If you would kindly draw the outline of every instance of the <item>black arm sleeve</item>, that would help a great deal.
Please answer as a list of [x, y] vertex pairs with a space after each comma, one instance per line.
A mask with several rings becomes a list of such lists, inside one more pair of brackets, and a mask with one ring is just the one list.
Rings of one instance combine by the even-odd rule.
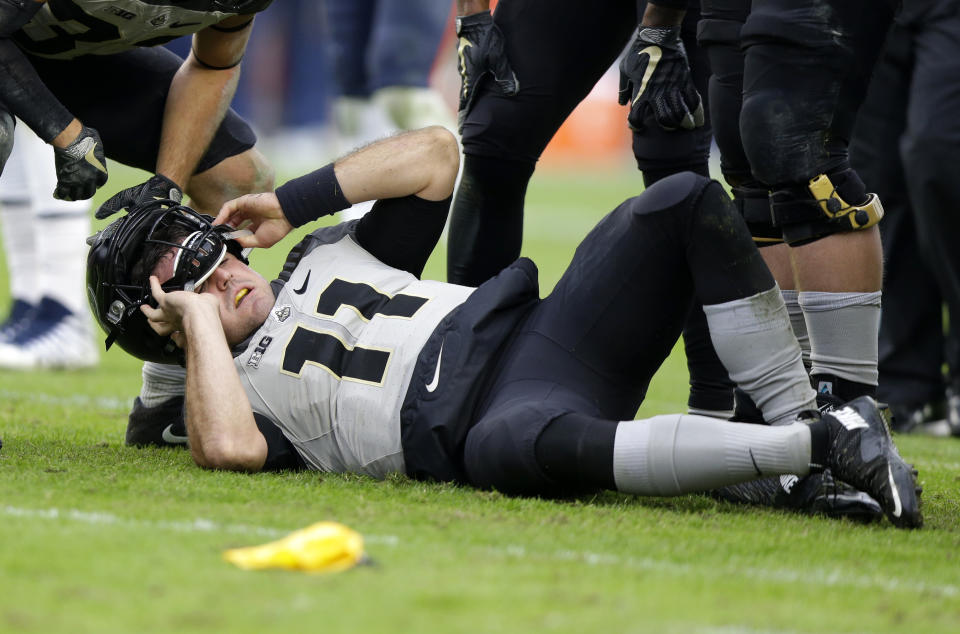
[[401, 198], [378, 200], [371, 210], [358, 221], [355, 235], [359, 245], [384, 263], [395, 268], [404, 270], [419, 277], [442, 232], [449, 210], [452, 196], [440, 201], [429, 201], [413, 195]]
[[263, 415], [254, 412], [254, 417], [259, 430], [267, 442], [268, 452], [266, 460], [262, 468], [262, 471], [302, 470], [307, 468], [305, 463], [290, 441], [285, 437], [279, 427]]
[[11, 113], [23, 120], [44, 142], [49, 143], [68, 126], [74, 117], [43, 83], [23, 53], [12, 40], [0, 37], [0, 100]]

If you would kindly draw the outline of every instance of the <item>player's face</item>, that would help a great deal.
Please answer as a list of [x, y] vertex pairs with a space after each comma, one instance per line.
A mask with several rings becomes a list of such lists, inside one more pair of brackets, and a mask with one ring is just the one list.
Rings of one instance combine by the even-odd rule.
[[[240, 343], [260, 327], [268, 317], [275, 300], [272, 290], [268, 282], [260, 275], [233, 255], [228, 253], [216, 269], [196, 290], [200, 292], [212, 295], [218, 299], [220, 317], [227, 341], [231, 346]], [[158, 266], [156, 273], [161, 283], [171, 278], [173, 271], [173, 259], [172, 255], [163, 259]]]

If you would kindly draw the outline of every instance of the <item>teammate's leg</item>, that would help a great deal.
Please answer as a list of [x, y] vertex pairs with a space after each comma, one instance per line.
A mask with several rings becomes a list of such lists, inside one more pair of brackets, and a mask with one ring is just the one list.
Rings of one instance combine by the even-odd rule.
[[[23, 124], [16, 131], [16, 147], [0, 185], [5, 188], [8, 177], [11, 189], [6, 190], [13, 199], [4, 214], [4, 230], [10, 232], [8, 262], [16, 273], [11, 286], [15, 299], [22, 295], [33, 300], [34, 310], [18, 332], [10, 337], [0, 351], [0, 366], [18, 369], [45, 367], [81, 368], [95, 364], [98, 358], [87, 308], [83, 262], [87, 251], [85, 239], [90, 234], [89, 201], [57, 201], [52, 195], [56, 182], [52, 149], [38, 138]], [[23, 284], [30, 284], [33, 289], [24, 289]]]
[[876, 391], [876, 335], [880, 313], [881, 259], [879, 233], [874, 226], [883, 212], [875, 196], [869, 198], [862, 183], [847, 161], [846, 147], [854, 115], [861, 100], [878, 47], [892, 15], [891, 7], [842, 3], [830, 6], [830, 11], [821, 11], [822, 5], [800, 6], [779, 0], [757, 0], [741, 33], [745, 48], [744, 99], [740, 120], [742, 140], [755, 178], [773, 185], [773, 213], [786, 241], [795, 247], [790, 253], [811, 343], [811, 371], [819, 389], [847, 398]]
[[[638, 167], [642, 172], [645, 185], [649, 186], [666, 176], [683, 171], [691, 171], [704, 176], [709, 176], [708, 164], [712, 135], [709, 111], [703, 127], [692, 130], [664, 130], [655, 121], [651, 111], [643, 131], [633, 131], [633, 151]], [[729, 419], [733, 412], [733, 384], [713, 348], [702, 306], [695, 302], [683, 327], [683, 341], [690, 381], [688, 412]], [[699, 6], [690, 6], [681, 27], [681, 35], [690, 64], [692, 78], [706, 105], [708, 101], [708, 80], [710, 76], [710, 67], [706, 51], [698, 45], [696, 36], [697, 26], [701, 16]]]
[[877, 193], [883, 201], [885, 214], [880, 227], [884, 259], [883, 308], [879, 331], [878, 359], [879, 381], [877, 397], [890, 405], [894, 427], [898, 431], [930, 429], [923, 424], [944, 418], [946, 398], [942, 367], [944, 361], [943, 302], [937, 280], [919, 243], [900, 150], [901, 139], [906, 127], [906, 115], [910, 98], [914, 61], [913, 41], [916, 31], [895, 24], [888, 35], [883, 52], [875, 68], [866, 99], [859, 111], [850, 146], [850, 160], [869, 190]]
[[513, 97], [504, 96], [492, 81], [484, 82], [463, 127], [464, 162], [462, 180], [452, 205], [448, 249], [448, 281], [475, 286], [499, 272], [519, 255], [522, 240], [524, 195], [535, 165], [547, 143], [576, 105], [586, 96], [628, 42], [637, 20], [634, 3], [600, 3], [585, 11], [581, 3], [570, 1], [504, 0], [499, 3], [493, 17], [505, 36], [506, 52], [519, 81], [520, 93]]
[[[31, 202], [28, 175], [28, 162], [17, 158], [28, 150], [20, 148], [13, 152], [15, 139], [23, 125], [14, 127], [14, 120], [11, 116], [8, 126], [1, 126], [0, 135], [9, 140], [5, 145], [9, 148], [4, 168], [0, 177], [0, 217], [10, 290], [11, 306], [10, 312], [0, 327], [0, 342], [7, 342], [30, 323], [40, 298], [38, 251], [34, 212]], [[0, 116], [4, 113], [0, 108]]]
[[[343, 154], [390, 132], [390, 126], [384, 113], [371, 101], [372, 89], [373, 61], [370, 54], [375, 20], [382, 4], [374, 0], [328, 0], [324, 5], [331, 64], [338, 91], [333, 103], [333, 114], [337, 135], [337, 154]], [[347, 210], [341, 215], [345, 218], [356, 217], [369, 210], [370, 205], [364, 205], [357, 210]]]
[[[960, 157], [960, 98], [952, 88], [953, 82], [947, 79], [960, 71], [960, 14], [938, 6], [928, 8], [915, 33], [915, 63], [906, 133], [902, 143], [904, 164], [912, 203], [916, 213], [918, 237], [939, 283], [941, 293], [950, 313], [949, 355], [956, 362], [957, 322], [960, 318], [960, 256], [952, 239], [960, 229], [960, 217], [957, 212], [960, 201], [960, 185], [952, 168]], [[960, 414], [957, 410], [960, 385], [957, 381], [958, 368], [954, 365], [952, 371], [949, 419], [953, 435], [960, 435]]]
[[380, 2], [377, 7], [368, 55], [370, 66], [370, 88], [373, 94], [373, 101], [385, 112], [398, 129], [416, 129], [432, 125], [442, 125], [455, 132], [456, 122], [452, 110], [440, 93], [429, 86], [430, 76], [442, 40], [447, 30], [451, 8], [450, 4], [428, 0], [412, 0], [402, 3]]

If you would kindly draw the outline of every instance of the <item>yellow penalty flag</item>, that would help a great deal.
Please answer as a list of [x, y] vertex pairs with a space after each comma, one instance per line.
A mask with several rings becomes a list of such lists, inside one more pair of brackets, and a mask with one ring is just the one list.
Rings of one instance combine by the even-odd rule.
[[263, 545], [226, 550], [223, 554], [224, 559], [243, 569], [254, 570], [277, 568], [310, 572], [337, 572], [346, 570], [365, 560], [362, 535], [342, 524], [335, 522], [319, 522], [280, 539]]

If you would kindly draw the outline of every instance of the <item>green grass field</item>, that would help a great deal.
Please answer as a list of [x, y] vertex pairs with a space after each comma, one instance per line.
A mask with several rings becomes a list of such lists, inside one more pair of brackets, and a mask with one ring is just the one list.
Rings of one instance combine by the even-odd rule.
[[[116, 350], [104, 355], [99, 369], [85, 372], [0, 373], [0, 632], [312, 632], [769, 632], [960, 631], [960, 439], [900, 438], [901, 453], [920, 468], [928, 526], [917, 532], [898, 531], [886, 522], [869, 526], [729, 505], [698, 495], [663, 500], [612, 495], [557, 501], [508, 498], [495, 493], [393, 478], [380, 482], [358, 477], [312, 473], [247, 475], [200, 471], [183, 450], [136, 450], [122, 445], [127, 411], [139, 387], [139, 363]], [[579, 240], [598, 218], [639, 187], [635, 172], [585, 173], [543, 170], [534, 177], [528, 197], [526, 253], [539, 262], [545, 291], [556, 281]], [[361, 532], [375, 564], [334, 575], [241, 571], [220, 559], [225, 548], [262, 543], [320, 520], [338, 520]], [[641, 415], [683, 410], [687, 378], [681, 353], [674, 354], [655, 380]], [[270, 278], [277, 269], [280, 255], [258, 254], [253, 264]], [[443, 278], [443, 249], [432, 258], [427, 275]], [[137, 176], [114, 170], [109, 192]], [[10, 299], [0, 294], [0, 312]]]

